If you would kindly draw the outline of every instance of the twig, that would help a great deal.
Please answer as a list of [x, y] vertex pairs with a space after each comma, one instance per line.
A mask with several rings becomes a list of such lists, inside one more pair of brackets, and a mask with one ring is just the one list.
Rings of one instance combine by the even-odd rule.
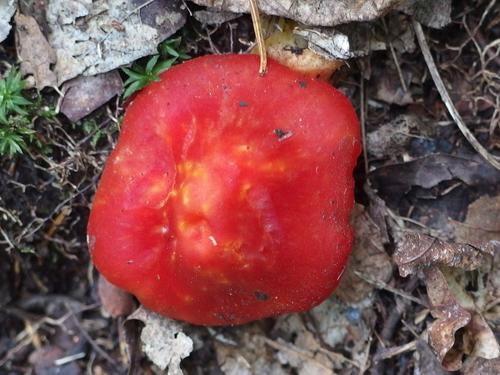
[[423, 55], [432, 78], [441, 97], [451, 116], [454, 120], [462, 133], [476, 151], [492, 165], [496, 168], [500, 170], [500, 161], [488, 152], [477, 140], [472, 133], [467, 127], [453, 103], [449, 94], [439, 73], [431, 53], [421, 25], [418, 21], [413, 20], [412, 23]]
[[69, 306], [67, 306], [67, 308], [71, 314], [71, 316], [77, 328], [85, 339], [88, 342], [95, 352], [111, 364], [116, 367], [118, 367], [118, 363], [105, 352], [92, 338], [88, 333], [82, 326], [77, 317], [73, 312]]
[[259, 73], [262, 77], [266, 73], [267, 67], [267, 53], [264, 41], [261, 24], [259, 12], [257, 2], [257, 0], [250, 0], [250, 8], [252, 21], [255, 34], [260, 57]]
[[374, 358], [375, 361], [378, 361], [382, 359], [388, 359], [406, 352], [416, 350], [416, 346], [417, 340], [415, 340], [400, 346], [384, 349], [380, 352], [375, 355]]
[[362, 70], [360, 81], [360, 122], [362, 141], [362, 149], [364, 161], [364, 165], [365, 173], [368, 177], [369, 170], [368, 155], [367, 151], [366, 130], [366, 105], [365, 96], [364, 73]]
[[375, 280], [357, 271], [354, 271], [355, 275], [369, 284], [373, 285], [379, 289], [382, 289], [404, 298], [425, 307], [429, 307], [419, 299], [408, 294], [402, 291], [392, 287], [385, 283], [379, 280]]
[[[408, 88], [404, 78], [396, 51], [392, 42], [389, 37], [388, 38], [388, 42], [393, 60], [399, 77], [400, 82], [404, 92], [408, 92]], [[388, 37], [389, 35], [388, 28], [384, 18], [382, 18], [383, 27], [386, 34]]]

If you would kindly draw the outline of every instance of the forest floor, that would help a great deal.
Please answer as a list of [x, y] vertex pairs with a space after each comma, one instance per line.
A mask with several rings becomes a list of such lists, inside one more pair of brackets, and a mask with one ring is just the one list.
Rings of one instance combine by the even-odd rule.
[[[352, 100], [363, 128], [364, 151], [355, 172], [357, 205], [352, 219], [357, 239], [349, 267], [337, 292], [321, 305], [308, 312], [277, 317], [237, 327], [207, 328], [182, 324], [179, 329], [192, 341], [193, 350], [179, 365], [186, 374], [444, 374], [454, 370], [469, 374], [499, 374], [498, 343], [500, 336], [500, 171], [494, 167], [500, 153], [500, 6], [494, 1], [455, 1], [448, 24], [440, 28], [421, 27], [407, 14], [395, 10], [367, 24], [370, 32], [385, 41], [383, 48], [353, 59], [336, 73], [331, 82]], [[123, 111], [122, 82], [128, 75], [115, 69], [97, 109], [85, 114], [88, 94], [81, 87], [72, 93], [71, 104], [63, 102], [69, 91], [29, 88], [22, 92], [32, 103], [21, 126], [33, 132], [20, 153], [0, 156], [0, 374], [149, 374], [162, 372], [141, 349], [138, 324], [127, 316], [109, 317], [109, 309], [121, 309], [130, 302], [129, 296], [114, 302], [117, 306], [101, 306], [105, 285], [98, 290], [98, 275], [90, 262], [86, 240], [86, 226], [93, 195], [108, 154], [116, 143]], [[191, 16], [175, 35], [182, 37], [180, 49], [192, 57], [208, 54], [248, 51], [254, 39], [250, 15], [240, 15], [210, 26]], [[30, 22], [16, 17], [16, 24], [0, 48], [0, 72], [17, 63], [28, 47], [20, 45], [22, 28], [29, 28]], [[172, 375], [182, 356], [176, 331], [169, 342]], [[52, 79], [49, 73], [40, 73], [27, 81], [30, 86]], [[31, 14], [45, 32], [40, 7]], [[460, 119], [450, 116], [450, 105], [457, 109]], [[91, 84], [91, 96], [101, 96]], [[471, 132], [468, 140], [464, 135], [464, 126]], [[191, 10], [204, 9], [189, 3]]]

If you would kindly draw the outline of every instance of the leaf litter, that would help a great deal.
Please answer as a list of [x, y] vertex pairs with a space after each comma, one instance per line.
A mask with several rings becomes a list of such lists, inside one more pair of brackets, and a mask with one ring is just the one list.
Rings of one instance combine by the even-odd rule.
[[[415, 41], [412, 18], [431, 28], [447, 27], [445, 34], [426, 29], [428, 46], [436, 57], [436, 66], [454, 101], [478, 140], [494, 153], [498, 119], [494, 48], [490, 43], [498, 15], [491, 1], [479, 1], [474, 8], [458, 2], [453, 13], [450, 1], [381, 1], [377, 9], [371, 3], [359, 8], [357, 3], [356, 2], [259, 1], [264, 14], [285, 16], [300, 22], [292, 32], [304, 48], [328, 59], [366, 56], [348, 64], [352, 74], [347, 78], [342, 67], [333, 79], [359, 106], [362, 125], [367, 129], [367, 176], [357, 177], [366, 184], [356, 199], [368, 207], [358, 206], [352, 215], [357, 239], [341, 285], [334, 296], [307, 313], [288, 315], [240, 327], [204, 329], [164, 319], [141, 308], [121, 326], [134, 301], [102, 280], [94, 288], [103, 301], [103, 314], [120, 316], [112, 321], [104, 319], [95, 307], [72, 307], [86, 310], [65, 321], [81, 341], [89, 343], [90, 361], [65, 352], [78, 349], [59, 324], [56, 335], [48, 334], [43, 346], [31, 332], [33, 319], [26, 315], [0, 315], [2, 322], [26, 322], [25, 329], [7, 331], [7, 338], [23, 333], [28, 339], [0, 349], [0, 364], [18, 365], [26, 359], [17, 348], [35, 348], [30, 365], [43, 371], [43, 356], [78, 363], [76, 374], [89, 362], [96, 373], [113, 373], [121, 366], [116, 361], [128, 341], [131, 374], [148, 371], [134, 342], [134, 334], [123, 334], [124, 327], [133, 327], [145, 353], [157, 366], [173, 373], [195, 373], [203, 368], [228, 374], [283, 374], [376, 373], [414, 372], [439, 374], [458, 369], [467, 374], [497, 373], [499, 369], [497, 332], [500, 319], [499, 230], [499, 172], [470, 149], [456, 130], [430, 79]], [[37, 87], [64, 85], [60, 109], [73, 122], [86, 116], [110, 123], [99, 107], [122, 90], [115, 69], [156, 51], [158, 42], [179, 29], [192, 10], [199, 22], [187, 26], [193, 34], [187, 42], [194, 53], [245, 50], [252, 44], [248, 34], [247, 3], [239, 0], [209, 3], [214, 7], [203, 8], [181, 1], [158, 1], [92, 2], [77, 0], [71, 2], [51, 1], [48, 8], [40, 8], [38, 1], [30, 2], [35, 13], [30, 13], [25, 3], [16, 17], [17, 49], [26, 73], [34, 76]], [[97, 174], [110, 145], [92, 150], [83, 139], [69, 151], [58, 149], [60, 161], [51, 162], [43, 189], [55, 178], [64, 186], [64, 176], [70, 176], [74, 185], [76, 176]], [[30, 291], [59, 290], [38, 268], [14, 254], [15, 271], [8, 270], [7, 285], [19, 289], [19, 267], [29, 267]], [[78, 228], [78, 209], [66, 219], [69, 224], [47, 237], [61, 255], [79, 245], [70, 243], [72, 228]], [[32, 203], [29, 195], [11, 190], [0, 199], [1, 207]], [[71, 293], [78, 299], [88, 298], [91, 283], [80, 270]], [[51, 138], [59, 131], [56, 145], [69, 140], [52, 124], [39, 136]], [[10, 307], [19, 301], [17, 294], [0, 290], [3, 303]], [[9, 237], [19, 211], [8, 214], [5, 232]], [[15, 176], [0, 177], [0, 186], [19, 186]], [[77, 201], [79, 207], [87, 207], [91, 192], [84, 192]], [[469, 68], [470, 78], [465, 85], [455, 74]], [[90, 94], [94, 85], [106, 94], [97, 100]], [[45, 170], [38, 162], [28, 168], [24, 159], [18, 168]], [[40, 311], [32, 304], [22, 304], [21, 311]], [[29, 241], [36, 244], [42, 234], [34, 231]], [[46, 317], [63, 318], [50, 310]], [[45, 49], [38, 54], [34, 48], [37, 44]], [[106, 133], [107, 140], [112, 144], [113, 133]], [[108, 105], [105, 112], [110, 115], [114, 105]], [[120, 339], [120, 350], [115, 346], [117, 335]], [[471, 58], [481, 62], [470, 67]], [[392, 271], [396, 264], [402, 276]]]

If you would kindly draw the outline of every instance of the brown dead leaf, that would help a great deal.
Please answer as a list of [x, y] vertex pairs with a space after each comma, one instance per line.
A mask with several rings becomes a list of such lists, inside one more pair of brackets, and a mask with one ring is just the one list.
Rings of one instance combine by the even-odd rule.
[[[414, 233], [408, 233], [398, 246], [394, 255], [394, 259], [399, 268], [401, 275], [405, 276], [423, 269], [428, 296], [431, 306], [431, 314], [436, 320], [429, 326], [429, 342], [445, 369], [453, 371], [461, 368], [464, 354], [474, 357], [495, 358], [500, 354], [500, 347], [493, 332], [484, 318], [483, 313], [492, 307], [485, 300], [491, 301], [492, 294], [496, 293], [497, 272], [498, 266], [495, 262], [499, 252], [494, 253], [492, 248], [481, 249], [470, 245], [449, 243], [425, 235]], [[473, 293], [467, 290], [467, 285], [478, 285], [477, 291]], [[478, 270], [474, 275], [463, 271]]]
[[57, 86], [57, 77], [51, 69], [51, 64], [56, 64], [56, 54], [41, 31], [39, 26], [34, 18], [17, 12], [15, 17], [16, 27], [16, 47], [19, 58], [21, 62], [21, 72], [24, 74], [32, 74], [35, 80], [35, 85], [39, 90], [45, 87], [50, 86], [54, 87]]
[[135, 306], [134, 298], [128, 293], [112, 284], [101, 275], [99, 275], [98, 284], [98, 293], [105, 313], [114, 318], [132, 313]]
[[65, 83], [63, 86], [64, 97], [62, 101], [60, 111], [68, 117], [71, 121], [76, 122], [89, 114], [107, 102], [115, 96], [120, 95], [123, 89], [123, 84], [119, 73], [115, 70], [110, 72], [105, 73], [94, 76], [81, 76]]
[[457, 241], [475, 244], [484, 244], [489, 241], [495, 241], [500, 243], [500, 195], [498, 195], [493, 197], [483, 196], [470, 204], [468, 207], [466, 219], [463, 223], [457, 223], [456, 236]]
[[500, 354], [500, 348], [493, 332], [488, 324], [480, 314], [474, 314], [470, 323], [464, 335], [464, 351], [469, 354], [475, 357], [479, 357], [487, 359], [491, 359], [498, 358]]
[[450, 371], [461, 369], [463, 352], [459, 350], [452, 350], [455, 343], [455, 335], [458, 330], [466, 326], [471, 321], [471, 313], [464, 309], [458, 302], [455, 297], [449, 290], [447, 281], [441, 271], [436, 267], [432, 267], [425, 270], [427, 292], [431, 303], [431, 314], [437, 319], [429, 326], [429, 343], [436, 353], [444, 368]]
[[442, 154], [434, 154], [420, 158], [407, 162], [387, 165], [377, 169], [370, 173], [370, 180], [374, 182], [374, 186], [378, 191], [383, 193], [381, 197], [394, 195], [399, 196], [409, 191], [412, 186], [420, 186], [424, 188], [431, 188], [444, 181], [455, 179], [460, 180], [470, 186], [474, 186], [490, 184], [492, 187], [496, 184], [500, 184], [500, 173], [491, 165], [478, 158], [472, 157], [468, 158]]
[[459, 267], [466, 270], [470, 270], [477, 269], [485, 261], [485, 257], [491, 257], [492, 253], [490, 249], [480, 249], [467, 244], [448, 243], [427, 235], [419, 233], [407, 232], [402, 241], [398, 243], [393, 257], [396, 264], [398, 265], [401, 276], [405, 277], [415, 272], [419, 269], [435, 265], [444, 265], [452, 267]]
[[359, 302], [368, 296], [373, 291], [374, 286], [359, 278], [356, 274], [356, 272], [366, 275], [370, 275], [370, 278], [384, 283], [390, 280], [392, 273], [392, 265], [389, 257], [384, 249], [382, 236], [379, 227], [376, 225], [362, 206], [358, 205], [353, 211], [352, 216], [352, 225], [355, 230], [355, 239], [353, 249], [346, 269], [339, 285], [335, 293], [343, 300], [347, 302]]

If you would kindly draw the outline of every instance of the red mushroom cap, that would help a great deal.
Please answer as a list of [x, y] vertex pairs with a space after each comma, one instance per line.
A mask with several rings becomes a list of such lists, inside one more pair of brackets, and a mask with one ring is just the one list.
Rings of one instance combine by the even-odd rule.
[[152, 84], [139, 93], [127, 109], [118, 143], [107, 162], [93, 203], [88, 226], [89, 245], [94, 265], [109, 281], [133, 294], [148, 308], [169, 317], [203, 325], [234, 325], [283, 313], [307, 310], [325, 300], [336, 286], [344, 269], [352, 241], [349, 214], [354, 202], [352, 172], [360, 151], [358, 122], [352, 106], [344, 96], [326, 83], [312, 80], [272, 61], [264, 78], [258, 75], [258, 57], [253, 55], [203, 56], [174, 67], [161, 75], [161, 81]]

